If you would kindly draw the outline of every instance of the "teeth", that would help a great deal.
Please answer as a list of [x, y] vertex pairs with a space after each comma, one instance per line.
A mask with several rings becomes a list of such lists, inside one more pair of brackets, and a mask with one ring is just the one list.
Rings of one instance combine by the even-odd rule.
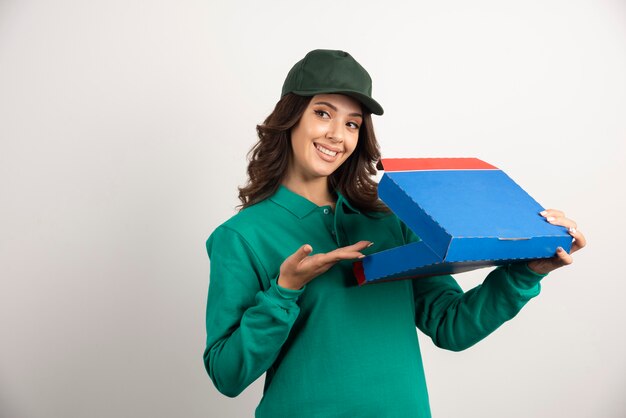
[[316, 148], [321, 152], [325, 154], [333, 157], [336, 156], [337, 153], [338, 152], [329, 150], [317, 144], [316, 143]]

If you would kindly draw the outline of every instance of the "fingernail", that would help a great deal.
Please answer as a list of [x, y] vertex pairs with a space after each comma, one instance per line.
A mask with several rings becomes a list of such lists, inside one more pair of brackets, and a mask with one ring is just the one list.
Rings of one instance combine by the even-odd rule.
[[541, 211], [539, 214], [542, 216], [545, 216], [547, 213], [547, 211], [543, 210], [545, 211]]
[[545, 219], [549, 222], [551, 222], [555, 220], [555, 217], [549, 217]]
[[357, 258], [360, 259], [367, 257], [364, 255], [361, 255]]
[[371, 241], [367, 246], [366, 248], [368, 248], [374, 245], [373, 241], [372, 243]]
[[575, 234], [577, 232], [575, 228], [574, 227], [570, 227], [568, 230], [570, 234]]
[[561, 247], [558, 247], [557, 250], [558, 253], [561, 253], [565, 250]]

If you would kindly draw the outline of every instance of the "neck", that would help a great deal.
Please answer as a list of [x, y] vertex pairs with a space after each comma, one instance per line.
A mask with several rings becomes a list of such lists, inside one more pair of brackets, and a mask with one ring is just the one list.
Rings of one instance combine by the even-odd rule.
[[328, 181], [327, 177], [320, 177], [313, 179], [305, 179], [292, 176], [287, 176], [282, 183], [285, 187], [298, 194], [319, 206], [331, 205], [334, 210], [335, 199], [328, 189]]

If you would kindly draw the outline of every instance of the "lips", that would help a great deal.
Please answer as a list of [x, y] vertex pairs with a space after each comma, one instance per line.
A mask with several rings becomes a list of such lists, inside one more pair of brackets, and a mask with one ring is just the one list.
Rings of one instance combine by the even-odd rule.
[[315, 148], [322, 154], [333, 158], [337, 156], [337, 154], [341, 152], [341, 150], [334, 147], [329, 146], [320, 144], [318, 143], [314, 143]]

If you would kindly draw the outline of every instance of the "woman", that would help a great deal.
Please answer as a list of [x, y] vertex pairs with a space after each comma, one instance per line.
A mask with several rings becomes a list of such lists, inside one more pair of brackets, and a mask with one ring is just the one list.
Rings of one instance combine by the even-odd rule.
[[[365, 255], [405, 244], [418, 238], [377, 199], [376, 185], [372, 178], [380, 155], [370, 115], [384, 113], [382, 108], [371, 96], [371, 80], [367, 72], [346, 52], [315, 49], [293, 67], [284, 84], [281, 99], [263, 125], [257, 126], [259, 141], [253, 149], [248, 169], [249, 183], [239, 191], [243, 209], [213, 232], [207, 242], [211, 271], [206, 320], [207, 344], [204, 354], [205, 366], [218, 391], [233, 398], [267, 371], [263, 397], [255, 412], [258, 417], [365, 417], [430, 416], [426, 385], [415, 326], [431, 337], [436, 345], [449, 350], [463, 350], [479, 341], [515, 315], [540, 289], [540, 280], [552, 270], [572, 262], [571, 255], [560, 249], [553, 258], [503, 266], [490, 272], [482, 285], [464, 293], [450, 275], [390, 282], [358, 287], [352, 272], [352, 263]], [[542, 212], [548, 222], [568, 227], [575, 240], [572, 252], [585, 246], [585, 240], [573, 221], [557, 210]]]

